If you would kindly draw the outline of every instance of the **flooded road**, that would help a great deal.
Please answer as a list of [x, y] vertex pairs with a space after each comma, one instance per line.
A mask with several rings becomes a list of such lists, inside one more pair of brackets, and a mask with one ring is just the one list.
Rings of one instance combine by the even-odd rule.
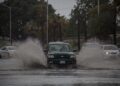
[[[113, 69], [115, 70], [109, 69], [110, 70], [104, 69], [80, 69], [82, 68], [74, 69], [43, 69], [35, 68], [37, 69], [29, 68], [23, 68], [19, 61], [18, 62], [12, 59], [3, 59], [5, 60], [0, 60], [0, 86], [119, 86], [120, 84], [120, 70], [118, 69]], [[19, 66], [18, 64], [19, 62]]]

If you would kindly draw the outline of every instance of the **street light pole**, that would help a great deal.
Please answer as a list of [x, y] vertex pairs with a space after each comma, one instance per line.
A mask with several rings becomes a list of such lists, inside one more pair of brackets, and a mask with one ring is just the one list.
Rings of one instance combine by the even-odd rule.
[[100, 13], [100, 0], [98, 0], [98, 17]]
[[77, 33], [78, 31], [77, 35], [77, 39], [78, 51], [80, 51], [80, 30], [79, 21], [80, 23], [79, 19], [79, 17], [77, 21], [76, 20], [77, 28]]
[[49, 26], [48, 25], [48, 0], [47, 1], [47, 27], [46, 38], [47, 45], [49, 41], [48, 34], [49, 34], [48, 31]]
[[[98, 15], [98, 19], [99, 21], [100, 11], [100, 0], [98, 0], [98, 11], [97, 9], [98, 13], [97, 12]], [[98, 24], [98, 29], [102, 30], [100, 28], [100, 24]], [[95, 40], [96, 42], [96, 37]]]
[[12, 25], [11, 19], [12, 21], [11, 14], [11, 7], [9, 7], [10, 11], [10, 15], [9, 13], [10, 17], [10, 43], [12, 46], [12, 27], [11, 29]]
[[[47, 7], [46, 5], [47, 10], [45, 11], [47, 11], [46, 18], [46, 42], [48, 45], [49, 39], [48, 35], [49, 36], [48, 34], [50, 33], [48, 33], [49, 29], [48, 31], [49, 26], [48, 19], [48, 0], [47, 1]], [[37, 0], [38, 2], [42, 0]]]
[[12, 44], [12, 20], [11, 15], [12, 17], [11, 12], [12, 8], [4, 4], [2, 4], [2, 6], [7, 7], [9, 10], [9, 19], [10, 17], [9, 22], [9, 28], [10, 28], [9, 32], [10, 44], [11, 46]]

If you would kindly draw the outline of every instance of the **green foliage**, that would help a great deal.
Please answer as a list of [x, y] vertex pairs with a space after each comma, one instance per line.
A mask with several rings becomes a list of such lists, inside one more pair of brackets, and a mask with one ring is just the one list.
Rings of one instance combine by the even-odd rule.
[[114, 3], [118, 6], [120, 6], [120, 0], [114, 0]]
[[[47, 15], [47, 2], [44, 0], [36, 1], [38, 0], [5, 0], [5, 2], [1, 3], [0, 6], [0, 20], [3, 20], [1, 21], [0, 22], [0, 28], [1, 36], [9, 36], [9, 18], [10, 20], [9, 13], [9, 9], [7, 7], [3, 6], [3, 4], [8, 5], [6, 6], [12, 7], [12, 37], [14, 40], [18, 40], [19, 39], [19, 35], [22, 35], [22, 39], [23, 39], [29, 36], [36, 37], [42, 40], [42, 41], [46, 41], [42, 39], [46, 39], [46, 27], [47, 19], [46, 21]], [[55, 10], [50, 3], [49, 5], [48, 3], [48, 13], [49, 21], [48, 19], [49, 23], [49, 30], [50, 30], [49, 34], [53, 33], [52, 30], [53, 28], [58, 29], [59, 27], [63, 28], [63, 26], [66, 20], [65, 18], [59, 15], [55, 14]], [[50, 38], [54, 35], [52, 34], [49, 38]], [[60, 32], [58, 31], [59, 32], [54, 32], [57, 34]], [[53, 22], [55, 21], [59, 22], [57, 23]], [[59, 19], [57, 18], [58, 16], [59, 18]], [[57, 27], [54, 27], [55, 26]]]
[[[76, 33], [77, 35], [77, 31], [74, 29], [78, 28], [76, 27], [76, 23], [74, 22], [79, 21], [80, 32], [81, 36], [83, 33], [85, 37], [87, 35], [91, 37], [96, 37], [104, 39], [106, 39], [111, 33], [112, 35], [115, 27], [116, 16], [115, 18], [115, 10], [113, 5], [111, 3], [110, 5], [110, 0], [99, 0], [100, 2], [100, 13], [98, 17], [98, 0], [77, 0], [76, 5], [75, 5], [73, 10], [71, 12], [71, 17], [70, 21], [71, 27], [72, 27], [70, 31], [72, 31], [76, 32], [75, 35]], [[115, 0], [118, 5], [119, 1]]]
[[[33, 10], [32, 10], [34, 6], [37, 2], [37, 0], [5, 0], [5, 2], [1, 3], [0, 6], [0, 11], [4, 11], [5, 12], [1, 12], [0, 16], [0, 20], [4, 20], [2, 21], [0, 21], [0, 24], [3, 26], [0, 26], [0, 29], [3, 28], [3, 32], [5, 33], [2, 33], [6, 35], [4, 36], [9, 36], [9, 27], [10, 15], [9, 17], [10, 9], [7, 7], [5, 7], [8, 6], [12, 8], [11, 10], [12, 10], [11, 14], [12, 28], [12, 37], [14, 40], [19, 39], [19, 35], [22, 35], [22, 39], [23, 38], [23, 34], [24, 34], [22, 30], [22, 29], [26, 23], [32, 19], [32, 15], [33, 11], [32, 13]], [[3, 5], [7, 5], [5, 6]]]
[[114, 18], [114, 13], [113, 6], [109, 5], [108, 5], [104, 4], [106, 5], [101, 5], [100, 9], [100, 13], [98, 17], [97, 11], [97, 7], [93, 9], [92, 10], [90, 13], [89, 17], [88, 28], [90, 35], [90, 36], [95, 37], [97, 37], [101, 39], [106, 39], [110, 36], [109, 35], [113, 33], [113, 30], [115, 26], [114, 23], [115, 19]]

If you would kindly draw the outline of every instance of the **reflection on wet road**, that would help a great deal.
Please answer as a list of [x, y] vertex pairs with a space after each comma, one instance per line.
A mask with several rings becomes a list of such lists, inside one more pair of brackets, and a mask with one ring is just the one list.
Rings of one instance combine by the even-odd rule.
[[[0, 86], [119, 86], [120, 84], [120, 70], [108, 70], [102, 69], [97, 70], [93, 69], [89, 70], [77, 69], [23, 69], [19, 67], [17, 67], [18, 65], [12, 67], [8, 67], [7, 69], [7, 65], [8, 63], [10, 66], [9, 62], [5, 65], [6, 68], [2, 68], [0, 65]], [[0, 64], [3, 65], [1, 62]]]
[[120, 84], [120, 73], [119, 75], [120, 71], [118, 70], [82, 70], [78, 69], [66, 70], [61, 69], [57, 70], [53, 69], [42, 70], [38, 69], [40, 70], [20, 70], [22, 71], [14, 70], [6, 70], [6, 71], [4, 70], [0, 71], [0, 86], [68, 86], [72, 85], [73, 86], [86, 85], [84, 86], [88, 85], [97, 86], [101, 85], [103, 86], [103, 84], [109, 85], [112, 86], [110, 85], [117, 86], [115, 85]]

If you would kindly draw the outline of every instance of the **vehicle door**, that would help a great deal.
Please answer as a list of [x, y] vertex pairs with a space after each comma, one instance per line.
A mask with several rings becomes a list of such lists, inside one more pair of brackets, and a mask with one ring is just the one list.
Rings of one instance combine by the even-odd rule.
[[9, 53], [7, 48], [6, 47], [2, 47], [4, 48], [1, 48], [1, 52], [0, 50], [2, 58], [8, 58], [9, 57]]

